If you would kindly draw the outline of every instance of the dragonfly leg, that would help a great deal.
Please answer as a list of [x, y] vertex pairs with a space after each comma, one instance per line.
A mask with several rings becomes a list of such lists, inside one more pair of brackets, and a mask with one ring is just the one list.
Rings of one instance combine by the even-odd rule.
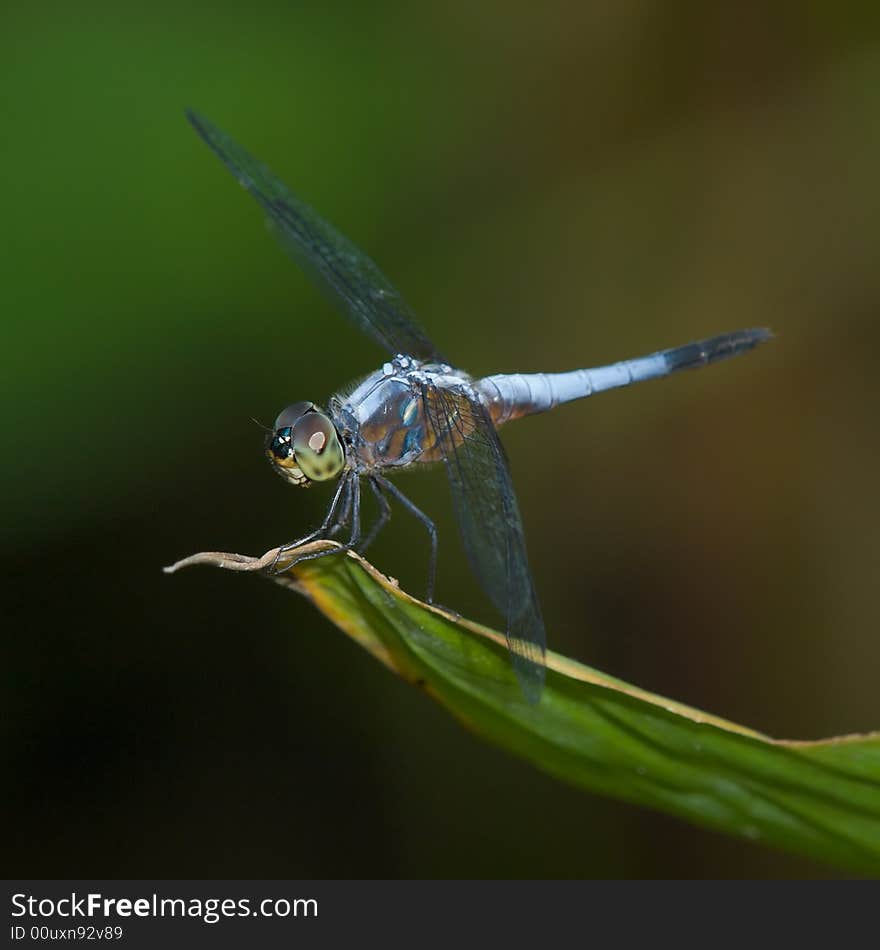
[[346, 543], [339, 546], [294, 557], [284, 568], [285, 571], [302, 562], [342, 553], [353, 549], [359, 543], [361, 530], [360, 507], [360, 481], [358, 476], [353, 472], [349, 479], [351, 494], [351, 515], [352, 525], [350, 537]]
[[340, 500], [344, 491], [346, 496], [343, 506], [342, 521], [347, 517], [350, 505], [351, 489], [351, 475], [345, 475], [340, 481], [328, 510], [320, 527], [294, 541], [279, 547], [269, 571], [270, 574], [279, 573], [283, 570], [287, 570], [290, 565], [286, 565], [283, 569], [279, 570], [277, 564], [282, 555], [306, 543], [335, 533], [334, 529], [338, 530], [338, 525], [330, 527], [334, 519]]
[[426, 603], [433, 603], [436, 575], [438, 544], [437, 530], [434, 522], [391, 482], [379, 475], [373, 476], [380, 487], [389, 493], [398, 501], [415, 517], [421, 522], [429, 533], [431, 547], [428, 582], [426, 596]]
[[374, 477], [369, 477], [369, 483], [379, 506], [379, 515], [367, 535], [358, 546], [358, 552], [362, 554], [364, 553], [387, 523], [391, 514], [391, 507], [380, 486]]
[[331, 538], [335, 536], [349, 521], [352, 501], [352, 491], [347, 491], [340, 511], [334, 523], [330, 527], [326, 533], [326, 537]]

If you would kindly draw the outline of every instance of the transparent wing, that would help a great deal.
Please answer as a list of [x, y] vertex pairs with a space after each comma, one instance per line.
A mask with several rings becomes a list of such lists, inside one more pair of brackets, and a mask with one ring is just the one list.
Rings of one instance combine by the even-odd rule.
[[369, 258], [290, 191], [275, 176], [225, 133], [196, 113], [187, 111], [187, 118], [199, 134], [243, 186], [256, 198], [267, 214], [276, 234], [283, 246], [324, 292], [356, 325], [392, 354], [400, 353], [443, 362], [443, 358], [417, 324], [405, 301]]
[[506, 619], [506, 631], [513, 667], [529, 702], [537, 702], [541, 695], [545, 674], [546, 633], [528, 562], [522, 523], [504, 450], [487, 412], [477, 398], [463, 389], [443, 389], [425, 384], [423, 391], [426, 418], [440, 444], [451, 486], [454, 505], [465, 550], [477, 579], [496, 607]]

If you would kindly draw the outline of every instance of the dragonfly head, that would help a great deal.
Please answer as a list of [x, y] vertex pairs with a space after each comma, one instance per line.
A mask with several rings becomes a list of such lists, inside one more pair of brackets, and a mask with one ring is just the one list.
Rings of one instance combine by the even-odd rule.
[[330, 418], [310, 402], [297, 402], [285, 408], [276, 419], [273, 433], [269, 438], [266, 453], [274, 469], [286, 480], [295, 485], [308, 486], [314, 481], [322, 481], [337, 477], [344, 467], [345, 455], [337, 431]]

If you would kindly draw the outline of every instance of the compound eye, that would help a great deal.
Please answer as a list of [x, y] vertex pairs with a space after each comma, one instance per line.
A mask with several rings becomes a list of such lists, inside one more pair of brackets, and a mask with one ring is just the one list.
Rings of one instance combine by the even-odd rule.
[[294, 426], [297, 421], [306, 414], [314, 411], [315, 407], [313, 403], [306, 401], [302, 401], [291, 404], [281, 411], [276, 420], [274, 426], [276, 431]]
[[303, 415], [293, 426], [292, 431], [293, 450], [301, 469], [310, 480], [321, 481], [337, 476], [344, 466], [344, 454], [333, 423], [326, 415], [314, 410]]

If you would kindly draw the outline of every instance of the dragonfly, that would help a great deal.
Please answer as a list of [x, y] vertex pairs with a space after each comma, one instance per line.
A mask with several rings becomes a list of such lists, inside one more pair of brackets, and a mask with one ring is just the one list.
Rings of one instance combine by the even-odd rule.
[[[188, 121], [238, 181], [258, 201], [281, 245], [350, 321], [385, 350], [389, 359], [357, 385], [330, 398], [326, 411], [310, 401], [295, 402], [283, 409], [270, 429], [265, 452], [274, 470], [293, 486], [338, 481], [321, 526], [279, 549], [275, 569], [287, 571], [294, 563], [353, 550], [363, 554], [389, 520], [393, 500], [422, 523], [431, 542], [426, 601], [433, 602], [439, 534], [434, 523], [388, 477], [408, 468], [438, 463], [445, 467], [463, 547], [477, 581], [503, 618], [511, 662], [526, 701], [538, 703], [545, 683], [546, 632], [528, 558], [523, 523], [498, 428], [511, 421], [608, 390], [703, 366], [750, 351], [773, 335], [765, 328], [744, 329], [609, 365], [556, 373], [514, 373], [475, 378], [446, 360], [422, 329], [408, 304], [370, 258], [328, 223], [226, 133], [195, 112], [187, 111]], [[361, 530], [361, 485], [367, 484], [378, 505], [378, 517], [366, 533]], [[332, 538], [346, 531], [345, 541], [296, 556], [295, 549], [311, 541]], [[280, 568], [278, 557], [294, 552]]]

